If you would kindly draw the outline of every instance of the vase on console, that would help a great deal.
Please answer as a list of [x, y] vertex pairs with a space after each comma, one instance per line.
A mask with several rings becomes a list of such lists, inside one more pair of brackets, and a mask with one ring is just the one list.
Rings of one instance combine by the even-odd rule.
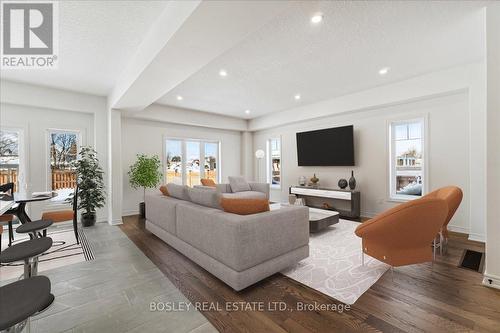
[[349, 188], [352, 190], [354, 190], [356, 186], [356, 180], [354, 176], [354, 172], [352, 169], [351, 174], [351, 176], [349, 180]]

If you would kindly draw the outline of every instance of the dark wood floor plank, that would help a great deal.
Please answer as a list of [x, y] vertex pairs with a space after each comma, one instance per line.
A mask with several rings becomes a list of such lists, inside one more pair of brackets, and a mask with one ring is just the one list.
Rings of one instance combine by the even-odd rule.
[[[413, 332], [500, 332], [500, 291], [484, 287], [481, 283], [482, 274], [457, 267], [464, 250], [469, 249], [484, 252], [484, 244], [470, 241], [461, 234], [450, 233], [450, 240], [447, 253], [437, 256], [435, 263], [401, 267], [385, 274], [348, 310], [341, 313], [332, 311], [296, 311], [297, 302], [342, 305], [338, 301], [281, 274], [276, 274], [240, 292], [235, 291], [145, 229], [143, 220], [136, 216], [124, 217], [124, 224], [120, 227], [128, 236], [159, 268], [191, 302], [213, 302], [223, 307], [222, 311], [209, 310], [201, 311], [220, 332]], [[224, 306], [229, 302], [262, 302], [266, 311], [227, 311]], [[269, 309], [276, 302], [285, 302], [287, 311], [273, 311]]]

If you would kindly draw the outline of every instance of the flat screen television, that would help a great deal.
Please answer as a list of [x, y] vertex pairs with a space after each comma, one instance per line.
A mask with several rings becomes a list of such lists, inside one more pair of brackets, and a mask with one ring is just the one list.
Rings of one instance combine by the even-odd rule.
[[298, 164], [300, 166], [355, 166], [354, 155], [353, 125], [298, 133], [296, 133], [297, 144]]

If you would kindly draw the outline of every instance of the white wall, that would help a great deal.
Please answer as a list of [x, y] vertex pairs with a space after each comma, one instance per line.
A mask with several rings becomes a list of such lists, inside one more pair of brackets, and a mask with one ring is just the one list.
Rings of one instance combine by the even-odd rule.
[[[1, 104], [1, 127], [21, 129], [24, 134], [24, 145], [23, 145], [25, 160], [24, 159], [25, 180], [28, 191], [45, 191], [52, 190], [51, 185], [51, 179], [49, 163], [49, 142], [48, 129], [59, 129], [76, 131], [80, 133], [81, 140], [80, 145], [94, 145], [94, 120], [92, 114], [79, 112], [54, 110], [33, 107], [8, 104]], [[38, 203], [31, 203], [29, 209], [29, 214], [32, 219], [40, 219], [42, 211], [61, 208], [59, 205], [55, 207], [53, 202], [46, 201]]]
[[[255, 133], [254, 146], [265, 150], [266, 140], [272, 137], [282, 137], [282, 157], [283, 185], [281, 190], [272, 190], [272, 200], [288, 201], [288, 187], [297, 184], [300, 176], [312, 177], [314, 172], [319, 179], [322, 187], [338, 188], [337, 183], [340, 178], [348, 179], [352, 169], [357, 180], [357, 188], [361, 193], [361, 210], [363, 216], [372, 216], [391, 207], [396, 203], [388, 201], [388, 145], [387, 130], [388, 122], [392, 120], [407, 119], [424, 116], [428, 118], [429, 146], [427, 156], [429, 163], [429, 187], [433, 189], [450, 184], [454, 184], [461, 187], [465, 193], [464, 201], [452, 222], [453, 227], [462, 232], [468, 230], [469, 202], [469, 167], [468, 139], [469, 141], [467, 95], [463, 92], [447, 96], [355, 113], [328, 117], [276, 128]], [[341, 126], [354, 124], [355, 154], [356, 167], [297, 167], [296, 132]], [[454, 166], [444, 168], [443, 165]]]
[[487, 220], [486, 265], [483, 283], [500, 289], [500, 194], [499, 190], [500, 180], [500, 70], [500, 4], [496, 3], [488, 6], [486, 19], [487, 39], [487, 103], [488, 119], [487, 138], [488, 155], [487, 174], [488, 178], [487, 191]]
[[[26, 126], [29, 139], [26, 147], [29, 172], [27, 181], [31, 184], [31, 190], [36, 191], [45, 190], [46, 178], [45, 173], [47, 159], [42, 154], [41, 146], [45, 145], [46, 141], [41, 134], [44, 128], [80, 128], [84, 133], [86, 143], [95, 147], [103, 169], [107, 171], [107, 138], [106, 99], [103, 97], [44, 87], [27, 84], [0, 80], [0, 126]], [[98, 221], [107, 221], [107, 206], [97, 211]], [[33, 218], [39, 217], [42, 207], [34, 207]]]
[[[123, 215], [137, 214], [139, 201], [142, 201], [142, 191], [132, 189], [129, 184], [127, 172], [136, 159], [136, 154], [141, 153], [151, 155], [156, 154], [163, 160], [163, 141], [165, 137], [172, 137], [198, 139], [219, 140], [221, 143], [221, 160], [220, 164], [222, 175], [222, 181], [227, 181], [227, 176], [239, 175], [241, 171], [241, 158], [240, 154], [241, 144], [241, 135], [239, 131], [233, 131], [209, 128], [181, 125], [155, 121], [144, 120], [129, 118], [122, 118], [122, 149], [121, 153], [122, 157], [123, 201]], [[158, 190], [153, 188], [152, 192]]]

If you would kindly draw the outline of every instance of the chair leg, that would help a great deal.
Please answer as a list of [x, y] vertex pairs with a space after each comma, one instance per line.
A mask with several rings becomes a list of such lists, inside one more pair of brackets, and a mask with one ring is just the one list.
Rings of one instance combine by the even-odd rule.
[[78, 229], [76, 221], [73, 221], [74, 232], [77, 244], [79, 244]]
[[362, 248], [361, 251], [361, 256], [362, 262], [362, 266], [364, 266], [364, 252]]
[[391, 269], [391, 277], [393, 284], [394, 282], [394, 268], [392, 265], [390, 269]]
[[9, 233], [9, 246], [8, 244], [9, 248], [11, 246], [13, 241], [14, 241], [14, 235], [12, 221], [9, 221], [8, 225]]
[[435, 261], [436, 257], [436, 240], [434, 237], [433, 242], [433, 261]]

